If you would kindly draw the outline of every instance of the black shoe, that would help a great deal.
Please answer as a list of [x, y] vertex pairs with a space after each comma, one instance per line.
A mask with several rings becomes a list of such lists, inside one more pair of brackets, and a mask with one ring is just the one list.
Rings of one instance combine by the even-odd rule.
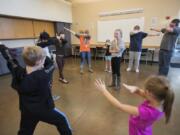
[[116, 75], [112, 75], [112, 81], [111, 85], [107, 86], [110, 87], [115, 87], [116, 85], [116, 77], [117, 79]]

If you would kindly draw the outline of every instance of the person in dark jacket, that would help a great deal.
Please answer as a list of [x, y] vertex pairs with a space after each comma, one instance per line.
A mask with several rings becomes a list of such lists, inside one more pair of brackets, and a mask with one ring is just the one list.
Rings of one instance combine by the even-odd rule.
[[39, 121], [40, 121], [55, 125], [61, 135], [72, 135], [71, 129], [68, 121], [65, 115], [56, 108], [55, 107], [51, 92], [51, 79], [54, 69], [54, 65], [52, 61], [48, 58], [42, 48], [35, 46], [28, 47], [23, 50], [23, 57], [24, 61], [26, 64], [26, 68], [21, 67], [18, 62], [18, 61], [12, 58], [8, 48], [4, 45], [0, 45], [0, 51], [7, 62], [7, 65], [11, 73], [12, 77], [12, 88], [14, 88], [17, 92], [19, 96], [19, 102], [21, 114], [20, 128], [18, 132], [18, 135], [33, 135], [35, 128]]
[[58, 66], [59, 72], [59, 81], [61, 81], [63, 83], [67, 84], [69, 83], [64, 77], [63, 71], [65, 62], [64, 56], [65, 58], [65, 49], [67, 42], [66, 38], [65, 40], [65, 36], [64, 32], [61, 32], [56, 34], [56, 39], [57, 39], [54, 44], [56, 48], [56, 61]]
[[[55, 39], [51, 37], [50, 37], [49, 33], [46, 32], [46, 31], [42, 31], [44, 32], [41, 32], [38, 40], [36, 44], [37, 44], [37, 46], [41, 47], [45, 52], [46, 56], [50, 58], [51, 59], [53, 59], [52, 55], [50, 54], [49, 47], [50, 46], [55, 44], [56, 39]], [[61, 97], [57, 95], [53, 95], [53, 100], [55, 101], [59, 99]], [[51, 83], [52, 85], [53, 80], [52, 78]]]

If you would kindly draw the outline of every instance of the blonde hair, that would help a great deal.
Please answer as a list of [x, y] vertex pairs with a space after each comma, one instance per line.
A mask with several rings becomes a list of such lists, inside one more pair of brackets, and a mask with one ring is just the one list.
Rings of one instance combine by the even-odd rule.
[[167, 78], [162, 76], [151, 76], [146, 80], [145, 85], [145, 89], [154, 95], [155, 98], [159, 101], [163, 101], [163, 111], [165, 114], [166, 119], [166, 123], [168, 123], [169, 122], [172, 110], [172, 108], [174, 100], [174, 93], [170, 86], [170, 84]]
[[121, 36], [121, 39], [123, 37], [123, 33], [121, 29], [116, 29], [115, 32], [119, 32]]
[[43, 60], [46, 56], [46, 55], [43, 49], [37, 46], [32, 46], [24, 48], [23, 53], [23, 58], [26, 65], [30, 66], [34, 66], [36, 65], [38, 61]]

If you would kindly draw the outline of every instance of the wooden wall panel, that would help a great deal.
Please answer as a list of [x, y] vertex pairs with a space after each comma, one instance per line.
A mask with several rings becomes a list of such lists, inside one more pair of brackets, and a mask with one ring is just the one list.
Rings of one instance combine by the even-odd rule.
[[48, 32], [51, 37], [55, 35], [54, 24], [53, 22], [38, 21], [33, 21], [34, 29], [35, 37], [39, 37], [39, 34], [44, 31]]
[[14, 39], [18, 38], [16, 39], [23, 38], [33, 38], [34, 36], [32, 20], [20, 19], [8, 18], [0, 17], [0, 39]]
[[54, 36], [55, 35], [54, 24], [53, 22], [43, 21], [39, 21], [35, 20], [14, 18], [0, 17], [0, 39], [22, 39], [35, 38], [39, 37], [40, 32], [43, 32], [44, 30], [50, 34], [50, 36]]

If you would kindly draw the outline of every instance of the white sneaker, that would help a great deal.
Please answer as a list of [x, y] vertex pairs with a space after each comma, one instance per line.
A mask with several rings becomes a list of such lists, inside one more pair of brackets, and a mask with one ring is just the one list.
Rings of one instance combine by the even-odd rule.
[[106, 72], [108, 72], [108, 69], [103, 70]]
[[93, 69], [91, 68], [90, 67], [88, 71], [91, 73], [93, 73]]
[[53, 95], [52, 97], [55, 102], [57, 100], [61, 97], [57, 95]]
[[109, 70], [108, 72], [111, 73], [113, 71]]
[[127, 70], [128, 72], [131, 71], [131, 68], [127, 68], [126, 72]]
[[139, 69], [134, 70], [137, 72], [135, 73], [139, 73]]

